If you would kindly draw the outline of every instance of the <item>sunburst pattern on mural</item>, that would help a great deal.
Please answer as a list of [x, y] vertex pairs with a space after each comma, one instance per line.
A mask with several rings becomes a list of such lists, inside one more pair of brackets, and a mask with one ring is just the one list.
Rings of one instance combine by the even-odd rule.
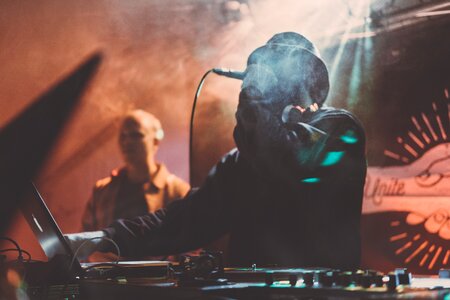
[[[447, 207], [443, 208], [437, 208], [434, 212], [426, 215], [419, 212], [410, 212], [405, 219], [390, 221], [391, 234], [388, 241], [394, 246], [395, 255], [406, 265], [412, 265], [430, 270], [448, 267], [450, 256], [450, 213]], [[437, 145], [449, 143], [450, 128], [450, 110], [449, 91], [446, 87], [443, 92], [443, 98], [437, 101], [432, 102], [430, 110], [411, 117], [411, 129], [407, 131], [404, 137], [397, 137], [396, 141], [399, 147], [397, 151], [384, 150], [384, 155], [409, 166], [433, 148]], [[426, 167], [428, 168], [416, 176], [416, 182], [417, 186], [424, 189], [434, 186], [449, 175], [444, 173], [434, 174], [434, 168], [440, 164], [447, 164], [450, 159], [449, 155], [436, 158]]]
[[411, 116], [412, 128], [409, 132], [408, 130], [406, 137], [397, 137], [397, 142], [401, 147], [403, 154], [388, 150], [384, 150], [384, 155], [388, 157], [406, 164], [418, 158], [421, 152], [423, 154], [429, 145], [448, 141], [448, 137], [450, 133], [450, 128], [445, 129], [443, 123], [442, 117], [439, 113], [439, 104], [443, 104], [447, 106], [448, 115], [446, 116], [450, 123], [450, 112], [449, 93], [448, 88], [444, 88], [444, 103], [432, 102], [432, 112], [428, 114], [422, 112], [417, 116]]
[[[444, 268], [448, 265], [450, 254], [450, 218], [446, 210], [440, 209], [432, 214], [426, 216], [416, 213], [410, 213], [405, 221], [399, 220], [392, 221], [390, 224], [392, 230], [392, 234], [389, 239], [390, 243], [395, 243], [397, 247], [394, 255], [402, 257], [402, 262], [406, 265], [410, 264], [414, 262], [420, 267], [428, 268], [428, 270]], [[410, 228], [416, 227], [414, 232]], [[403, 225], [409, 225], [407, 228]]]

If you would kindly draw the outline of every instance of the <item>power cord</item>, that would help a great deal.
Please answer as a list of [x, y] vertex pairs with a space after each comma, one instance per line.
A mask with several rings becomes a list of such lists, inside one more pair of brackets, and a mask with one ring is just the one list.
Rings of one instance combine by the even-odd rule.
[[[30, 253], [27, 251], [22, 249], [16, 241], [8, 237], [1, 236], [0, 240], [5, 240], [10, 242], [14, 244], [15, 248], [0, 249], [0, 253], [12, 252], [13, 251], [18, 253], [18, 256], [16, 260], [6, 261], [6, 255], [0, 255], [5, 257], [0, 261], [0, 268], [2, 273], [5, 272], [5, 273], [0, 275], [0, 277], [6, 276], [6, 270], [13, 270], [19, 277], [19, 281], [17, 287], [15, 284], [11, 284], [11, 287], [14, 288], [16, 295], [20, 298], [26, 294], [24, 284], [27, 280], [27, 269], [26, 264], [30, 262], [32, 258]], [[25, 253], [29, 258], [24, 262], [23, 253]]]
[[20, 247], [18, 243], [14, 240], [8, 237], [0, 237], [0, 240], [6, 240], [10, 242], [15, 245], [16, 249], [18, 253], [18, 258], [16, 258], [20, 261], [24, 260], [23, 259], [22, 251], [23, 253], [23, 251]]
[[78, 252], [89, 242], [93, 240], [100, 239], [108, 241], [112, 243], [116, 249], [117, 250], [117, 254], [118, 256], [116, 261], [115, 264], [119, 264], [118, 263], [120, 259], [120, 249], [116, 242], [114, 242], [111, 238], [102, 236], [100, 237], [101, 236], [97, 237], [90, 238], [84, 241], [75, 251], [70, 264], [69, 267], [69, 271], [71, 270], [75, 261], [77, 257]]
[[[6, 249], [1, 249], [0, 252], [1, 253], [16, 251], [16, 252], [20, 251], [16, 248], [10, 248]], [[21, 252], [26, 254], [28, 256], [27, 261], [28, 262], [30, 262], [32, 259], [31, 254], [27, 251], [23, 249], [21, 249]]]

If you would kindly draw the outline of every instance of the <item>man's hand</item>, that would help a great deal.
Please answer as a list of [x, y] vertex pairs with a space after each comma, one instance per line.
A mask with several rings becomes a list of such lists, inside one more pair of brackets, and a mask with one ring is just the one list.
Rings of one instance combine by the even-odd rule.
[[84, 260], [95, 251], [100, 251], [104, 248], [106, 240], [105, 241], [106, 235], [103, 231], [93, 231], [89, 232], [84, 232], [69, 234], [64, 235], [70, 246], [72, 250], [78, 259]]

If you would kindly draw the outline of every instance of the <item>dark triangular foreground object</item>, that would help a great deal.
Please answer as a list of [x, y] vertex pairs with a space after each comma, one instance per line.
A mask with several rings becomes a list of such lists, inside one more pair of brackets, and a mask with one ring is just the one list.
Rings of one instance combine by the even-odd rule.
[[101, 61], [101, 54], [94, 54], [70, 74], [37, 99], [22, 113], [0, 131], [0, 234], [4, 231], [19, 204], [25, 186], [37, 173], [66, 121], [71, 114]]

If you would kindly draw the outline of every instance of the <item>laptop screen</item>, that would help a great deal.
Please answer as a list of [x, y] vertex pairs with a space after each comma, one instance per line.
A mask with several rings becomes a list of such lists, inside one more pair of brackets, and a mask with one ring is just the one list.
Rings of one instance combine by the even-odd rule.
[[[42, 197], [33, 183], [29, 182], [26, 186], [25, 197], [22, 203], [21, 208], [23, 214], [49, 260], [65, 258], [69, 261], [71, 261], [73, 257], [73, 253], [68, 243], [65, 239], [62, 233], [49, 210]], [[76, 258], [71, 269], [75, 271], [81, 270], [81, 266]]]
[[[68, 275], [72, 277], [84, 274], [81, 264], [77, 259], [73, 259], [74, 255], [69, 245], [58, 226], [39, 192], [34, 184], [30, 182], [26, 186], [25, 194], [28, 195], [23, 199], [21, 207], [23, 215], [37, 238], [41, 246], [49, 260], [54, 262], [52, 271], [59, 276]], [[119, 264], [123, 275], [130, 276], [134, 276], [161, 277], [168, 276], [168, 270], [170, 263], [167, 261], [126, 261]], [[90, 268], [99, 263], [85, 264]]]

